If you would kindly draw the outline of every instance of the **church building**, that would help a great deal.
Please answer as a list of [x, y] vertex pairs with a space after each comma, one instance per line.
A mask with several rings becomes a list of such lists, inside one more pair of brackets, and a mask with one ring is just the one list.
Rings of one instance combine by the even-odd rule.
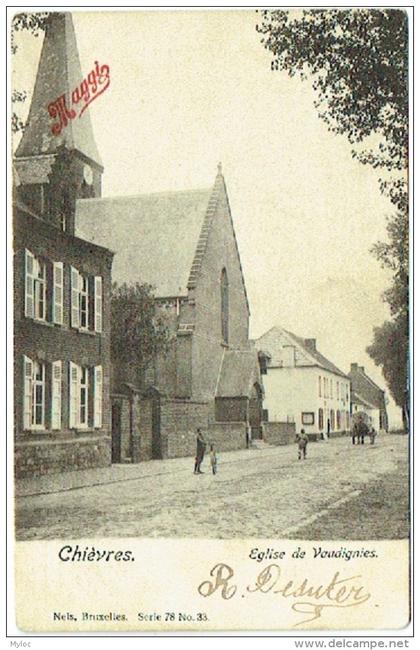
[[[213, 186], [208, 188], [125, 197], [78, 200], [76, 214], [76, 232], [82, 237], [102, 246], [111, 246], [116, 252], [112, 279], [119, 284], [147, 283], [153, 286], [157, 310], [163, 314], [172, 334], [172, 342], [168, 352], [157, 357], [147, 373], [146, 382], [155, 397], [152, 421], [149, 427], [133, 424], [133, 394], [130, 406], [121, 397], [124, 387], [124, 378], [119, 367], [113, 367], [115, 381], [113, 389], [118, 395], [114, 401], [113, 434], [122, 440], [114, 460], [136, 460], [136, 437], [141, 447], [137, 458], [170, 457], [194, 453], [195, 430], [198, 426], [208, 432], [209, 439], [217, 444], [220, 449], [237, 449], [247, 445], [251, 436], [261, 438], [262, 393], [258, 357], [249, 340], [249, 306], [225, 181], [220, 164]], [[147, 408], [143, 401], [140, 410]]]
[[27, 123], [14, 158], [13, 230], [14, 234], [14, 371], [15, 469], [18, 478], [85, 468], [107, 466], [111, 463], [110, 410], [110, 297], [113, 254], [108, 248], [87, 241], [75, 235], [75, 211], [77, 198], [100, 197], [103, 166], [96, 147], [88, 110], [77, 120], [69, 120], [57, 130], [57, 113], [46, 108], [58, 98], [70, 108], [70, 91], [82, 78], [71, 14], [51, 13], [45, 36]]
[[[197, 427], [221, 450], [244, 448], [252, 437], [261, 437], [262, 391], [257, 353], [249, 341], [249, 306], [225, 181], [220, 165], [213, 185], [203, 189], [113, 198], [101, 198], [101, 178], [104, 170], [93, 136], [85, 95], [81, 92], [83, 78], [70, 13], [51, 14], [43, 45], [27, 126], [15, 155], [16, 185], [15, 234], [15, 335], [16, 461], [18, 476], [100, 465], [194, 454]], [[154, 287], [157, 311], [164, 315], [171, 333], [170, 350], [152, 361], [143, 386], [136, 386], [117, 361], [112, 369], [110, 357], [110, 314], [111, 266], [113, 283], [148, 283]], [[100, 92], [110, 80], [110, 69], [95, 62], [90, 92]]]

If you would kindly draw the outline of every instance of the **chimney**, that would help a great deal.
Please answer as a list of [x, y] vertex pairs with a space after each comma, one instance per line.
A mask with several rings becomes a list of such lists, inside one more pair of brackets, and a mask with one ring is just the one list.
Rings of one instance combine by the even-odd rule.
[[358, 364], [356, 363], [351, 363], [351, 368], [350, 372], [357, 372], [358, 370]]
[[312, 338], [308, 338], [310, 339], [305, 339], [305, 346], [310, 350], [315, 352], [316, 350], [316, 339]]

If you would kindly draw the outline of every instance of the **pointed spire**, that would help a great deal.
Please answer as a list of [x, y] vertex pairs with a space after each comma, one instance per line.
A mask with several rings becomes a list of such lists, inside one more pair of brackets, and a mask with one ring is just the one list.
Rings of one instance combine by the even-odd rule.
[[217, 173], [218, 175], [222, 175], [222, 164], [220, 161], [217, 166]]
[[64, 94], [66, 98], [66, 106], [70, 109], [72, 91], [79, 86], [83, 79], [71, 13], [52, 13], [46, 30], [38, 68], [29, 114], [25, 130], [16, 152], [16, 157], [28, 157], [55, 153], [63, 145], [69, 149], [73, 149], [83, 154], [102, 168], [102, 164], [94, 137], [88, 109], [74, 119], [70, 120], [57, 136], [52, 133], [53, 120], [48, 111], [49, 105]]

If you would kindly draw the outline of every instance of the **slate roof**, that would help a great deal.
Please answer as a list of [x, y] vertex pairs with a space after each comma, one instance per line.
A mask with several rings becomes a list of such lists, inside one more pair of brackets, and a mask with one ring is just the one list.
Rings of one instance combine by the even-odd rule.
[[256, 382], [260, 384], [259, 377], [259, 368], [256, 350], [226, 350], [223, 358], [221, 370], [216, 391], [216, 397], [249, 397], [253, 386]]
[[281, 351], [284, 346], [284, 338], [288, 339], [297, 347], [300, 352], [300, 362], [297, 366], [317, 366], [343, 377], [349, 379], [348, 375], [343, 372], [334, 364], [322, 354], [308, 344], [306, 339], [302, 338], [287, 330], [276, 325], [254, 342], [258, 349], [271, 357], [271, 366], [276, 366], [282, 356]]
[[71, 108], [71, 94], [91, 70], [84, 70], [83, 76], [79, 57], [71, 13], [53, 12], [50, 16], [45, 35], [38, 67], [36, 80], [27, 122], [23, 136], [16, 151], [16, 158], [55, 153], [59, 147], [64, 145], [68, 148], [77, 150], [102, 167], [101, 161], [94, 137], [88, 108], [80, 118], [81, 103], [77, 105], [77, 117], [69, 121], [58, 136], [52, 133], [52, 125], [60, 120], [50, 117], [47, 106], [65, 93], [66, 96], [66, 107]]
[[156, 297], [167, 297], [184, 296], [188, 294], [187, 287], [201, 232], [206, 216], [213, 188], [196, 190], [156, 193], [137, 196], [78, 200], [76, 208], [76, 234], [80, 237], [111, 249], [116, 253], [113, 265], [113, 280], [120, 284], [137, 282], [150, 284], [156, 289], [155, 293]]

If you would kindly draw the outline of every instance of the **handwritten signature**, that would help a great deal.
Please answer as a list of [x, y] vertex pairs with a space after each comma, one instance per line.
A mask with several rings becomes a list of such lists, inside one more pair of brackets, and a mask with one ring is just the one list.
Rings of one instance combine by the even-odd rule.
[[[295, 624], [295, 627], [319, 619], [326, 608], [347, 608], [364, 604], [371, 596], [364, 586], [357, 582], [363, 576], [357, 575], [342, 578], [339, 571], [335, 572], [331, 579], [324, 584], [310, 584], [308, 578], [298, 581], [284, 579], [281, 567], [273, 563], [266, 566], [257, 576], [255, 583], [246, 587], [247, 592], [271, 593], [292, 601], [291, 607], [293, 611], [306, 615], [304, 619]], [[234, 571], [228, 564], [218, 563], [211, 569], [210, 574], [211, 579], [203, 581], [198, 587], [198, 592], [204, 597], [208, 597], [218, 591], [223, 598], [228, 600], [234, 597], [238, 592], [238, 585], [233, 583]]]
[[[48, 105], [47, 109], [49, 114], [52, 118], [58, 118], [58, 122], [54, 123], [51, 130], [54, 135], [59, 135], [63, 129], [68, 125], [69, 121], [74, 119], [78, 116], [81, 117], [88, 106], [110, 86], [110, 69], [108, 65], [101, 65], [96, 60], [94, 67], [87, 76], [71, 93], [71, 106], [67, 107], [67, 101], [65, 93], [60, 96]], [[80, 108], [79, 112], [73, 107], [80, 104]]]

